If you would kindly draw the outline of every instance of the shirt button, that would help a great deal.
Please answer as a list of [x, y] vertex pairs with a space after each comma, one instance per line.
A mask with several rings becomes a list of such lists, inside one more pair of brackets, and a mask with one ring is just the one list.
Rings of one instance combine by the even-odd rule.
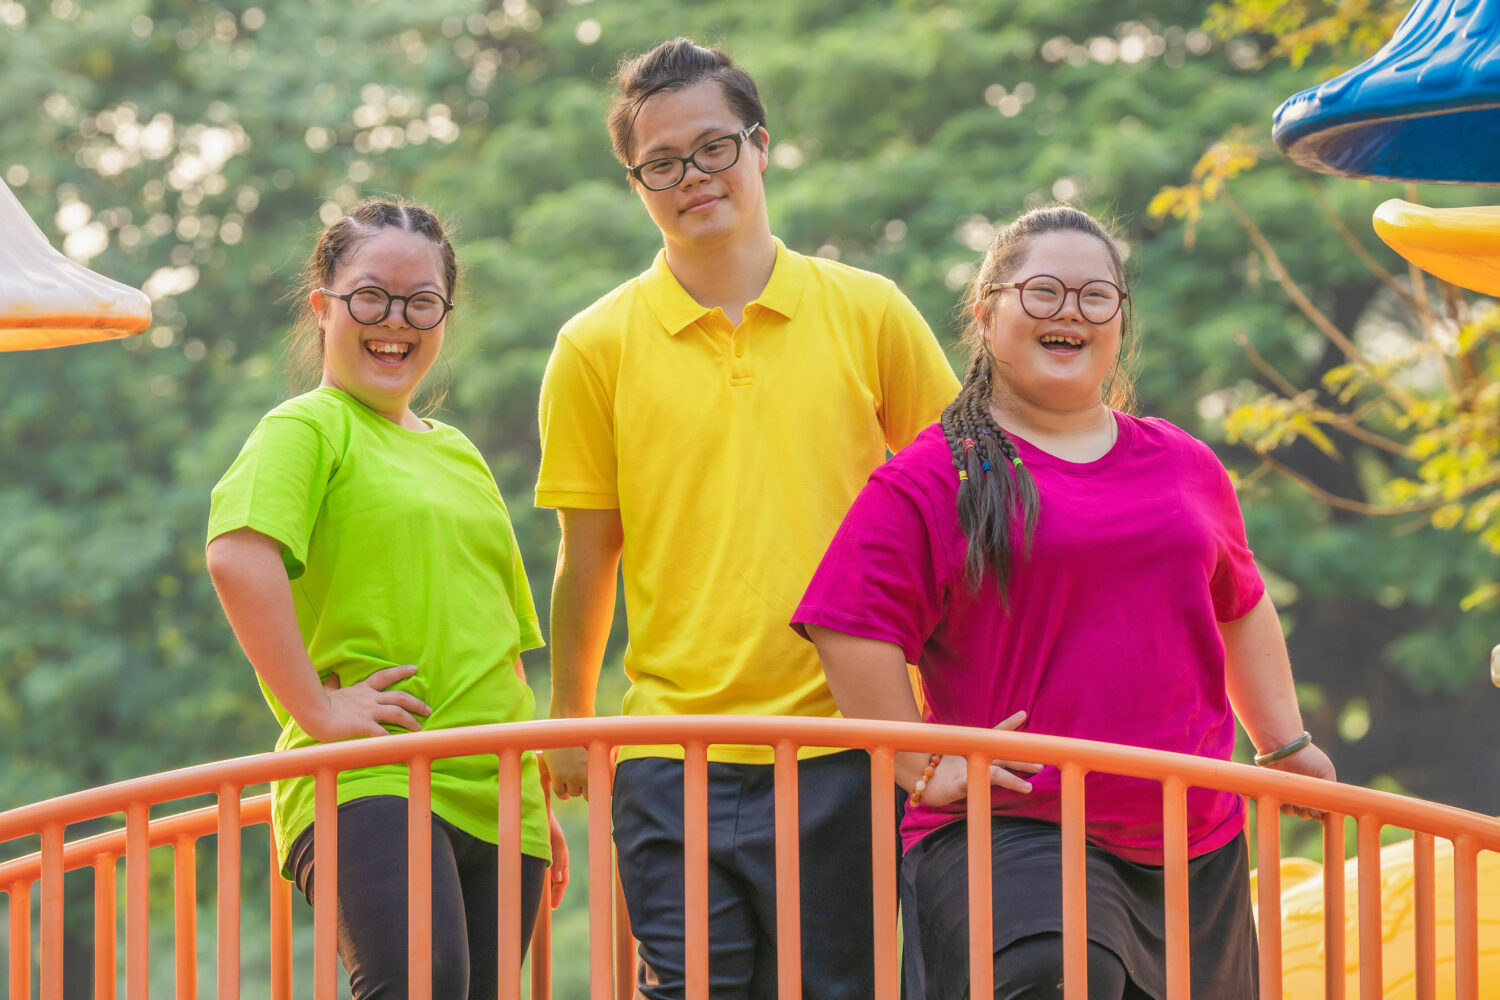
[[738, 357], [743, 357], [744, 353], [744, 349], [743, 345], [737, 345], [734, 350], [735, 356]]

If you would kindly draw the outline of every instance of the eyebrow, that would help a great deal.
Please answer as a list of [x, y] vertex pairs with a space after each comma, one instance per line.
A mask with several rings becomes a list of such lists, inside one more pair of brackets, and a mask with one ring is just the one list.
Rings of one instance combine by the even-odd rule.
[[[369, 272], [361, 272], [354, 279], [356, 288], [372, 285], [388, 290], [385, 283], [375, 275]], [[439, 289], [439, 286], [435, 282], [425, 281], [418, 284], [419, 290]]]
[[[713, 126], [700, 132], [691, 141], [691, 149], [695, 149], [704, 142], [712, 139], [734, 134], [741, 130], [727, 126]], [[648, 159], [655, 158], [657, 154], [666, 153], [675, 148], [670, 145], [659, 145], [647, 150], [642, 153], [643, 161]]]

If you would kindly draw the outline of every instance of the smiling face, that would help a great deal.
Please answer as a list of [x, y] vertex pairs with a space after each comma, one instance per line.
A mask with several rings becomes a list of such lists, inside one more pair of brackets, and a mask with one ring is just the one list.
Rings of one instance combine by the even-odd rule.
[[[633, 180], [632, 184], [667, 243], [697, 250], [733, 241], [737, 236], [767, 231], [762, 173], [767, 166], [766, 133], [762, 128], [744, 142], [738, 161], [728, 169], [709, 174], [690, 164], [680, 185], [663, 191], [651, 191]], [[711, 79], [652, 96], [641, 108], [632, 128], [631, 161], [637, 163], [664, 156], [687, 156], [708, 140], [737, 132], [754, 123], [739, 120], [719, 83]]]
[[[392, 301], [385, 319], [368, 326], [354, 320], [344, 301], [313, 291], [310, 300], [323, 334], [323, 386], [341, 389], [393, 422], [415, 429], [425, 427], [410, 409], [410, 399], [440, 353], [447, 319], [429, 330], [419, 330], [408, 324], [403, 302]], [[329, 289], [342, 294], [372, 285], [393, 295], [408, 296], [427, 290], [448, 297], [439, 245], [425, 235], [387, 226], [364, 239], [333, 276]]]
[[[1018, 289], [1002, 289], [976, 305], [976, 315], [995, 365], [996, 378], [1023, 403], [1054, 412], [1080, 411], [1101, 405], [1101, 388], [1121, 348], [1122, 315], [1118, 313], [1104, 324], [1089, 323], [1082, 314], [1075, 291], [1066, 292], [1062, 309], [1049, 319], [1035, 319], [1022, 308]], [[1018, 282], [1039, 274], [1053, 275], [1069, 288], [1077, 288], [1096, 278], [1121, 283], [1107, 247], [1095, 236], [1074, 230], [1057, 230], [1033, 237], [1021, 265], [1001, 280]]]

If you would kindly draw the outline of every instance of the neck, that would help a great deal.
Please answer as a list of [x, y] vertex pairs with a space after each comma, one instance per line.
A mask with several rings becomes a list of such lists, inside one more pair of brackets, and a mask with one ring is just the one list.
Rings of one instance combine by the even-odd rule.
[[991, 398], [991, 412], [1002, 427], [1015, 432], [1025, 438], [1042, 437], [1052, 438], [1089, 435], [1113, 427], [1113, 413], [1102, 400], [1076, 409], [1052, 409], [997, 389]]
[[689, 246], [667, 242], [666, 247], [667, 263], [673, 274], [692, 298], [706, 308], [720, 307], [734, 325], [740, 324], [745, 306], [758, 297], [768, 282], [775, 265], [776, 247], [768, 227], [761, 227], [750, 235], [706, 246]]

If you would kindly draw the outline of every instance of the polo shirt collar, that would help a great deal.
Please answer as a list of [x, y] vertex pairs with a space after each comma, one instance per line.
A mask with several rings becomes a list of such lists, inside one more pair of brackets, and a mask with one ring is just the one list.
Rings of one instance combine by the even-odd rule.
[[[689, 295], [668, 267], [664, 249], [657, 254], [651, 267], [641, 276], [640, 287], [647, 303], [669, 334], [676, 336], [713, 310], [698, 303]], [[771, 277], [754, 303], [771, 310], [788, 319], [793, 317], [804, 293], [810, 276], [811, 265], [805, 256], [787, 248], [779, 238], [772, 237], [778, 252]]]

